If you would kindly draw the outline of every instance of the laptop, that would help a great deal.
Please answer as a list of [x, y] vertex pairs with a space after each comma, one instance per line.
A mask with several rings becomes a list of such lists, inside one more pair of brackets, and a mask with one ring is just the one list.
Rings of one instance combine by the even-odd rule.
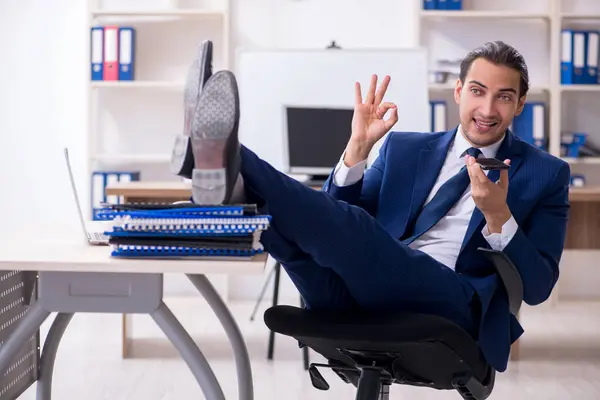
[[64, 149], [64, 154], [71, 183], [73, 193], [79, 215], [80, 222], [87, 241], [90, 245], [109, 245], [109, 237], [103, 233], [107, 230], [108, 224], [104, 221], [89, 221], [87, 225], [84, 219], [73, 175], [67, 148]]

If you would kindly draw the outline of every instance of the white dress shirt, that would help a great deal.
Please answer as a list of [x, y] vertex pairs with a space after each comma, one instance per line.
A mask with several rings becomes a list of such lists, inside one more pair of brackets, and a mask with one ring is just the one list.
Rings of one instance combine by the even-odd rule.
[[[453, 207], [436, 225], [412, 242], [409, 247], [426, 253], [436, 260], [454, 270], [457, 259], [475, 206], [471, 193], [470, 184], [460, 199]], [[454, 140], [449, 150], [439, 175], [426, 201], [427, 204], [435, 195], [442, 184], [459, 172], [465, 164], [465, 158], [460, 156], [471, 146], [464, 137], [460, 126], [459, 126]], [[336, 167], [333, 178], [334, 184], [339, 187], [348, 186], [357, 182], [362, 178], [367, 160], [362, 161], [350, 168], [343, 162], [343, 155]], [[490, 234], [486, 225], [481, 232], [492, 249], [501, 251], [508, 244], [515, 234], [519, 226], [512, 216], [503, 226], [501, 233]], [[494, 158], [503, 139], [487, 147], [479, 148], [484, 157]]]

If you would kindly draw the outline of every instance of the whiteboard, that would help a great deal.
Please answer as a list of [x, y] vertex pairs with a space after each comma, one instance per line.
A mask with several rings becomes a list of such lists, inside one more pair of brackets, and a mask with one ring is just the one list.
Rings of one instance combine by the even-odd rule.
[[[288, 172], [287, 157], [285, 115], [285, 106], [354, 108], [354, 82], [360, 82], [364, 101], [372, 73], [378, 74], [378, 85], [385, 75], [390, 75], [391, 79], [384, 101], [394, 102], [398, 107], [399, 121], [391, 130], [398, 131], [430, 131], [430, 112], [428, 94], [427, 56], [425, 49], [411, 48], [394, 50], [279, 50], [239, 51], [237, 55], [237, 78], [240, 95], [241, 113], [239, 131], [240, 141], [279, 170]], [[369, 156], [370, 164], [377, 155], [377, 151], [383, 141], [382, 139]]]

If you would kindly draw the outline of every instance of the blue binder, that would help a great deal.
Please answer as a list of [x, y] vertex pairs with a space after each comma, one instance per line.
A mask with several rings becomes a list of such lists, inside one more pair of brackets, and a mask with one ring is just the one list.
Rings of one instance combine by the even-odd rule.
[[119, 81], [130, 81], [134, 80], [135, 60], [135, 29], [131, 27], [119, 27]]
[[462, 10], [462, 0], [447, 0], [445, 6], [446, 6], [446, 10]]
[[91, 27], [90, 48], [91, 78], [92, 81], [103, 81], [104, 41], [104, 28], [100, 26]]
[[591, 30], [586, 32], [586, 46], [585, 63], [584, 82], [587, 84], [598, 84], [598, 52], [600, 36], [600, 31], [595, 30]]
[[586, 80], [584, 76], [586, 64], [587, 33], [585, 31], [575, 30], [573, 32], [573, 72], [572, 83], [577, 84], [585, 84]]
[[437, 9], [442, 10], [447, 10], [448, 8], [448, 3], [452, 0], [437, 0]]
[[446, 101], [440, 100], [430, 101], [430, 110], [431, 132], [439, 132], [447, 130], [447, 105]]
[[574, 48], [573, 39], [574, 41], [573, 31], [568, 29], [564, 29], [561, 33], [561, 84], [573, 84], [573, 78], [574, 74], [573, 69], [573, 46]]
[[438, 0], [423, 0], [423, 9], [426, 10], [432, 10], [437, 9], [437, 4]]
[[513, 133], [526, 142], [542, 149], [547, 149], [546, 132], [546, 104], [542, 102], [527, 102], [524, 107], [522, 113], [517, 116], [513, 119], [512, 128]]

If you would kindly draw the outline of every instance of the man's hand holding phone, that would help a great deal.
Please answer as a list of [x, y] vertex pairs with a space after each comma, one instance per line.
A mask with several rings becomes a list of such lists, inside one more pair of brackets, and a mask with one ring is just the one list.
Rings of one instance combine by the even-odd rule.
[[[510, 160], [505, 160], [504, 163], [498, 160], [486, 162], [485, 159], [477, 159], [468, 155], [466, 155], [466, 162], [471, 183], [471, 193], [475, 204], [485, 217], [488, 227], [489, 233], [500, 233], [504, 224], [509, 220], [512, 214], [507, 204], [507, 198], [509, 182], [508, 181], [508, 169], [510, 165]], [[500, 169], [500, 179], [495, 183], [491, 181], [482, 169], [483, 164], [488, 164], [492, 168]], [[504, 167], [500, 167], [498, 163], [504, 164]]]

